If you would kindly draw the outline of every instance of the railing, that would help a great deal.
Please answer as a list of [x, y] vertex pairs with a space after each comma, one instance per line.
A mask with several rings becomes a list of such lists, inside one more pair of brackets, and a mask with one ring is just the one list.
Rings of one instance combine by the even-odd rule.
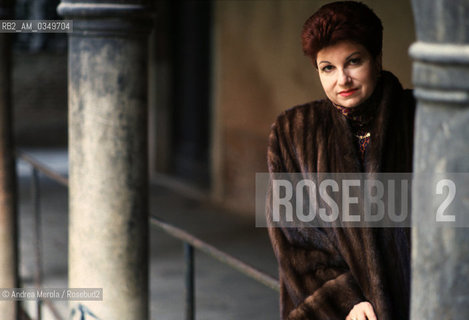
[[[228, 254], [205, 242], [185, 231], [179, 228], [169, 224], [154, 216], [150, 216], [150, 223], [154, 226], [183, 242], [185, 262], [185, 320], [191, 320], [195, 319], [195, 303], [194, 268], [195, 264], [194, 255], [194, 249], [197, 249], [231, 267], [241, 273], [274, 290], [279, 291], [279, 284], [277, 280], [269, 275]], [[36, 261], [35, 284], [38, 288], [42, 288], [42, 261], [40, 223], [40, 206], [39, 173], [41, 173], [50, 179], [64, 186], [68, 187], [68, 179], [59, 174], [38, 161], [23, 151], [17, 151], [17, 157], [28, 163], [32, 169], [32, 178], [31, 185], [35, 225], [35, 234], [36, 246], [35, 251]], [[51, 300], [38, 300], [37, 309], [37, 319], [41, 320], [41, 313], [42, 301], [46, 304], [57, 320], [63, 320]]]
[[[34, 283], [37, 288], [42, 288], [42, 278], [43, 274], [42, 263], [42, 244], [41, 225], [40, 202], [40, 195], [39, 172], [61, 185], [68, 186], [68, 180], [64, 177], [45, 166], [23, 151], [17, 150], [16, 152], [16, 156], [30, 165], [32, 170], [31, 177], [31, 192], [34, 221], [35, 254], [36, 269], [34, 273]], [[55, 318], [57, 320], [64, 320], [51, 300], [47, 299], [38, 299], [36, 310], [36, 320], [42, 320], [42, 304], [44, 303], [49, 309]]]

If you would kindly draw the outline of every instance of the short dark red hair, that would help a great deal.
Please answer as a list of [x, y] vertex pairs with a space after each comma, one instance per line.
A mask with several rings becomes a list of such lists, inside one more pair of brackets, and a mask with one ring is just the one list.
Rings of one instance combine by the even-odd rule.
[[309, 56], [316, 65], [317, 54], [321, 49], [345, 40], [356, 42], [364, 46], [375, 59], [382, 52], [382, 37], [383, 29], [381, 21], [371, 9], [363, 3], [352, 1], [339, 1], [324, 5], [309, 18], [305, 22], [302, 32], [302, 43], [304, 55]]

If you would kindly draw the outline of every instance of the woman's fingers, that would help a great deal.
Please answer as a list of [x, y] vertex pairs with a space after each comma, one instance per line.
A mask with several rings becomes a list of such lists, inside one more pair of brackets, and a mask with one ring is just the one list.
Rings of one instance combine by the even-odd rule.
[[347, 316], [346, 320], [367, 320], [367, 319], [364, 312], [363, 311], [359, 311], [351, 315]]
[[366, 316], [366, 319], [371, 320], [377, 320], [377, 319], [372, 306], [370, 303], [366, 302], [363, 307], [363, 310]]
[[359, 320], [367, 320], [367, 319], [364, 312], [362, 310], [359, 315], [357, 315], [356, 319]]
[[349, 314], [346, 318], [345, 320], [377, 320], [377, 318], [374, 312], [374, 310], [372, 306], [369, 302], [361, 302], [353, 307]]
[[366, 316], [366, 319], [371, 320], [377, 320], [377, 318], [373, 311], [369, 312], [365, 312]]

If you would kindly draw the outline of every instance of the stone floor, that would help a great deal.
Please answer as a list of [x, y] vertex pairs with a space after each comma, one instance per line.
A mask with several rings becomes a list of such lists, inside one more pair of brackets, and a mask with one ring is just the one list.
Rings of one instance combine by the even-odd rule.
[[[272, 275], [276, 276], [276, 264], [265, 229], [255, 227], [254, 219], [217, 208], [212, 205], [189, 198], [161, 186], [153, 185], [150, 191], [150, 213], [190, 232], [220, 249]], [[196, 319], [213, 320], [247, 319], [266, 320], [278, 319], [278, 293], [264, 286], [201, 252], [196, 251]], [[151, 319], [164, 320], [177, 320], [184, 319], [184, 306], [183, 247], [180, 241], [153, 227], [151, 233], [150, 256]], [[47, 178], [41, 176], [41, 224], [44, 274], [44, 287], [67, 287], [67, 189], [51, 181]], [[24, 163], [18, 163], [19, 181], [18, 185], [20, 201], [19, 211], [20, 249], [20, 274], [23, 287], [34, 286], [33, 278], [35, 270], [33, 219], [30, 180], [30, 168]], [[67, 165], [67, 156], [65, 150], [30, 150], [35, 157], [52, 168], [66, 175]], [[63, 302], [54, 302], [56, 307], [64, 319], [68, 318], [67, 304]], [[25, 304], [32, 318], [36, 318], [34, 302]], [[43, 307], [43, 319], [53, 319], [48, 308]]]

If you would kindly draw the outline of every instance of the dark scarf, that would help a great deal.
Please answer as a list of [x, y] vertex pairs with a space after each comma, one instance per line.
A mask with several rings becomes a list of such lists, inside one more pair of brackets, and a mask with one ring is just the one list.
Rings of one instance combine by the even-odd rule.
[[360, 157], [362, 168], [365, 160], [366, 151], [371, 139], [371, 125], [376, 113], [377, 108], [382, 97], [382, 83], [379, 81], [373, 93], [366, 101], [359, 105], [354, 107], [345, 107], [335, 104], [333, 104], [339, 113], [345, 117], [356, 140], [356, 146], [360, 153]]

